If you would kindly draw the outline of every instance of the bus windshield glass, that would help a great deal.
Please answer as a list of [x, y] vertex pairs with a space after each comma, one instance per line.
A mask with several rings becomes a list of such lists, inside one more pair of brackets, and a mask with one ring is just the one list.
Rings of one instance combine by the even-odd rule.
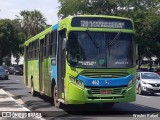
[[[115, 32], [95, 32], [89, 31], [92, 36], [92, 38], [90, 36], [87, 32], [88, 31], [70, 31], [69, 36], [67, 44], [67, 59], [70, 66], [85, 68], [127, 68], [131, 67], [135, 65], [135, 63], [133, 63], [134, 55], [135, 48], [134, 47], [135, 42], [134, 38], [134, 34], [129, 33]], [[95, 44], [95, 40], [98, 41], [98, 48]], [[92, 39], [93, 37], [94, 39], [93, 41]]]

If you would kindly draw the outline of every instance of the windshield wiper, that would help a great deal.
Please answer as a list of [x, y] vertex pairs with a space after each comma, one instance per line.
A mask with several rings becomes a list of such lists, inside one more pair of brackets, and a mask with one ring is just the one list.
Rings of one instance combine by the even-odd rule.
[[119, 37], [121, 35], [121, 31], [119, 31], [114, 38], [115, 39], [113, 39], [109, 42], [109, 46], [110, 46], [114, 45], [116, 41]]
[[121, 31], [120, 30], [112, 40], [109, 40], [108, 45], [108, 49], [109, 55], [110, 57], [110, 46], [113, 46], [114, 45], [116, 41], [119, 37], [121, 35]]
[[94, 45], [98, 48], [100, 47], [100, 42], [95, 39], [91, 32], [87, 29], [86, 31], [88, 35], [91, 39]]

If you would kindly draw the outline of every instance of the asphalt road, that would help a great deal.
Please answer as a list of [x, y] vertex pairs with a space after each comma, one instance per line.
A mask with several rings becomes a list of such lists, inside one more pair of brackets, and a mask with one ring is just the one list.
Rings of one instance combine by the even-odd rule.
[[[43, 117], [47, 119], [49, 118], [64, 119], [68, 119], [66, 120], [73, 119], [77, 119], [77, 118], [82, 120], [89, 119], [105, 119], [107, 118], [113, 120], [124, 120], [133, 119], [135, 120], [135, 118], [140, 119], [138, 118], [145, 119], [149, 119], [153, 117], [155, 117], [151, 119], [158, 120], [160, 117], [160, 94], [157, 94], [153, 96], [149, 95], [137, 95], [137, 99], [136, 102], [128, 103], [119, 103], [115, 104], [113, 108], [110, 110], [105, 109], [103, 105], [99, 104], [92, 106], [94, 105], [81, 105], [67, 106], [63, 106], [62, 109], [58, 109], [54, 107], [51, 103], [51, 99], [47, 96], [39, 95], [36, 97], [32, 97], [30, 93], [30, 89], [26, 87], [25, 86], [23, 80], [23, 76], [18, 76], [10, 75], [8, 80], [0, 80], [0, 88], [10, 92], [11, 93], [15, 95], [14, 98], [17, 99], [22, 99], [24, 103], [24, 106], [28, 108], [32, 111], [41, 112]], [[156, 117], [157, 113], [159, 118]], [[150, 116], [145, 116], [148, 114]]]

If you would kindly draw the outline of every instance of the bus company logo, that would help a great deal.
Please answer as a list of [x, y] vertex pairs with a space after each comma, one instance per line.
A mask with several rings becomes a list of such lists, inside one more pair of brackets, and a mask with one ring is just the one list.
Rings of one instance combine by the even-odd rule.
[[109, 81], [107, 80], [105, 80], [105, 84], [109, 85]]

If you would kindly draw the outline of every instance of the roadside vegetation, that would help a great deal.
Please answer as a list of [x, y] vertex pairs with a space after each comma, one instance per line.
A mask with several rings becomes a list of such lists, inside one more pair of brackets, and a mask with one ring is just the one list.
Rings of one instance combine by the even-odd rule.
[[16, 17], [14, 20], [4, 19], [0, 19], [0, 64], [1, 66], [3, 61], [4, 62], [8, 65], [10, 65], [10, 62], [11, 52], [18, 61], [19, 57], [23, 54], [23, 43], [29, 38], [44, 30], [47, 27], [46, 20], [40, 11], [34, 10], [35, 11], [31, 11], [23, 10], [25, 11], [21, 11], [19, 15], [16, 15]]

